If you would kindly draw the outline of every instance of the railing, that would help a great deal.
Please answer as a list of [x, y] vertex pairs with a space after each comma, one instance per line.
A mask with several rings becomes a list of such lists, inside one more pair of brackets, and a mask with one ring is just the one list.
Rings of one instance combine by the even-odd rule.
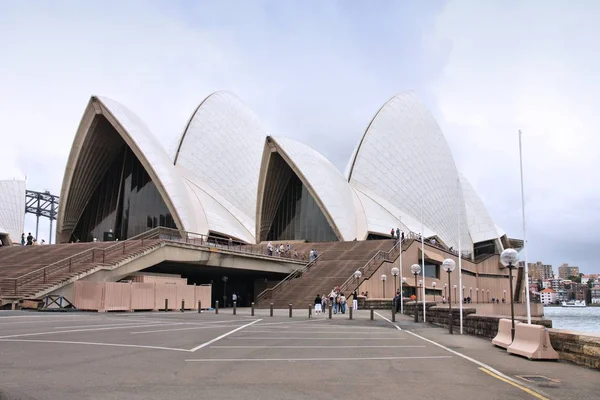
[[11, 295], [18, 296], [21, 287], [34, 283], [47, 284], [49, 276], [62, 272], [72, 272], [73, 267], [85, 263], [105, 263], [107, 258], [115, 254], [126, 254], [126, 250], [132, 246], [138, 244], [143, 247], [145, 241], [155, 239], [166, 241], [190, 244], [195, 246], [199, 246], [248, 254], [259, 254], [266, 257], [279, 258], [286, 258], [301, 262], [301, 260], [296, 260], [290, 256], [270, 256], [262, 246], [255, 246], [242, 242], [221, 237], [177, 230], [172, 228], [156, 227], [125, 240], [116, 242], [112, 245], [105, 248], [91, 248], [15, 278], [8, 278], [0, 279], [0, 285], [4, 289], [3, 296]]
[[[20, 276], [16, 278], [3, 278], [0, 283], [10, 283], [5, 288], [9, 286], [15, 296], [19, 294], [19, 287], [39, 281], [44, 284], [47, 283], [49, 276], [60, 272], [72, 272], [72, 268], [77, 264], [88, 263], [105, 262], [106, 256], [120, 252], [125, 255], [127, 246], [134, 242], [140, 241], [140, 246], [143, 246], [144, 240], [150, 238], [158, 232], [160, 228], [155, 228], [121, 242], [117, 242], [113, 245], [101, 249], [97, 248], [88, 249], [76, 254]], [[10, 294], [4, 291], [4, 296]]]
[[396, 258], [399, 247], [402, 252], [402, 244], [408, 242], [408, 240], [412, 240], [412, 238], [407, 239], [405, 236], [404, 241], [398, 240], [394, 246], [388, 251], [379, 250], [363, 267], [357, 268], [361, 273], [361, 278], [357, 279], [354, 275], [354, 273], [340, 285], [340, 292], [344, 292], [349, 290], [351, 285], [357, 287], [374, 273], [381, 265], [385, 261], [390, 261]]
[[[453, 248], [449, 248], [438, 242], [431, 239], [425, 238], [424, 243], [434, 247], [436, 247], [444, 251], [452, 254], [458, 257], [458, 251], [454, 250]], [[410, 231], [405, 238], [412, 239], [416, 241], [421, 242], [421, 235]], [[472, 260], [472, 253], [465, 251], [461, 251], [461, 258], [468, 260]]]
[[293, 279], [300, 277], [305, 273], [321, 259], [324, 253], [321, 253], [304, 267], [301, 269], [296, 269], [285, 278], [272, 288], [268, 288], [262, 291], [256, 298], [257, 303], [264, 299], [271, 298], [275, 292], [279, 291], [288, 283]]

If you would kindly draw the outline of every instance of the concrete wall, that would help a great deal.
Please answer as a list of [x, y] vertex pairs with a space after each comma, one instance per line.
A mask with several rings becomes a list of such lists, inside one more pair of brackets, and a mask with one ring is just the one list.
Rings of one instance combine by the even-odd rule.
[[[467, 260], [462, 259], [464, 297], [471, 297], [473, 302], [485, 302], [494, 298], [503, 298], [506, 289], [506, 300], [509, 301], [509, 294], [508, 269], [500, 267], [499, 256], [495, 255], [477, 264]], [[396, 286], [390, 270], [394, 267], [399, 267], [399, 262], [397, 258], [394, 262], [386, 262], [372, 275], [371, 279], [364, 281], [359, 288], [359, 293], [368, 291], [371, 298], [383, 298], [383, 286], [385, 286], [385, 298], [394, 298], [394, 288], [399, 286], [400, 276], [396, 279]], [[402, 254], [402, 276], [407, 278], [407, 286], [414, 287], [414, 276], [410, 271], [410, 266], [415, 263], [420, 264], [420, 242], [414, 241]], [[443, 259], [450, 258], [454, 260], [457, 266], [451, 276], [450, 288], [452, 297], [456, 297], [452, 286], [457, 285], [457, 294], [459, 293], [458, 258], [453, 254], [433, 246], [425, 244], [425, 252], [434, 253]], [[448, 295], [448, 289], [444, 290], [444, 284], [448, 284], [448, 276], [440, 266], [440, 279], [425, 277], [426, 289], [433, 289], [433, 281], [440, 294], [436, 296], [435, 300], [441, 301], [440, 295]], [[514, 269], [513, 284], [516, 287], [518, 270]], [[435, 296], [429, 293], [426, 297], [426, 301], [433, 301]], [[387, 280], [384, 285], [380, 278], [382, 274], [387, 275]], [[422, 275], [418, 275], [417, 281], [422, 279]], [[488, 274], [493, 276], [489, 277], [482, 274]], [[472, 276], [469, 272], [476, 275]]]

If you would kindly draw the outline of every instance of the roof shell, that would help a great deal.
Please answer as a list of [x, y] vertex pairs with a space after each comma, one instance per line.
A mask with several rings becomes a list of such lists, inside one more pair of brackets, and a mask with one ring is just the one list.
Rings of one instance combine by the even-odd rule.
[[469, 231], [473, 243], [474, 243], [501, 238], [502, 233], [496, 226], [480, 198], [475, 191], [472, 186], [464, 176], [460, 173], [460, 180], [464, 198]]
[[[422, 221], [426, 227], [437, 233], [438, 237], [449, 246], [458, 247], [458, 224], [460, 220], [461, 240], [461, 247], [465, 249], [472, 248], [472, 242], [468, 234], [464, 203], [456, 166], [449, 148], [437, 123], [427, 108], [417, 100], [414, 94], [409, 92], [397, 95], [388, 101], [378, 112], [369, 125], [347, 168], [349, 181], [352, 186], [372, 198], [377, 195], [407, 215]], [[368, 219], [369, 210], [365, 210]]]
[[[125, 142], [132, 150], [152, 179], [171, 213], [178, 227], [183, 230], [196, 231], [198, 227], [187, 222], [194, 221], [191, 216], [200, 211], [192, 208], [189, 196], [183, 184], [181, 177], [176, 171], [172, 162], [164, 149], [158, 142], [145, 123], [135, 114], [123, 105], [109, 98], [93, 96], [89, 102], [74, 140], [67, 164], [61, 190], [61, 204], [66, 205], [59, 208], [57, 230], [59, 234], [63, 229], [65, 215], [69, 212], [69, 197], [72, 193], [72, 183], [74, 176], [83, 172], [76, 169], [81, 151], [87, 137], [91, 132], [90, 128], [95, 114], [103, 114]], [[75, 215], [79, 216], [85, 207], [85, 203], [73, 205], [79, 209], [75, 211]], [[94, 154], [94, 157], [102, 157], [102, 154]], [[88, 186], [92, 186], [94, 182], [90, 181]], [[86, 188], [77, 187], [78, 191]], [[63, 241], [69, 239], [62, 236]], [[93, 187], [88, 193], [93, 193]]]
[[330, 161], [310, 146], [286, 137], [269, 137], [280, 153], [303, 182], [315, 199], [322, 207], [324, 213], [332, 225], [333, 229], [341, 240], [353, 240], [357, 238], [363, 239], [366, 235], [363, 210], [354, 207], [360, 203], [355, 201], [355, 194], [343, 175]]
[[258, 182], [261, 160], [266, 133], [256, 115], [235, 95], [227, 91], [217, 91], [209, 96], [199, 105], [190, 119], [181, 139], [174, 163], [189, 170], [195, 182], [206, 188], [210, 188], [229, 203], [228, 211], [250, 232], [254, 232], [256, 215], [256, 203]]
[[10, 242], [19, 243], [20, 237], [24, 230], [25, 207], [26, 201], [26, 182], [22, 180], [0, 180], [0, 233], [9, 235]]

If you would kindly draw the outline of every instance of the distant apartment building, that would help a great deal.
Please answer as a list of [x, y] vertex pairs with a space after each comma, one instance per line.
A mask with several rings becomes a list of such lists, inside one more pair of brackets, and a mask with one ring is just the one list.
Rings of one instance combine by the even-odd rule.
[[535, 280], [539, 280], [548, 279], [553, 277], [553, 270], [552, 265], [543, 264], [541, 261], [534, 263], [529, 263], [528, 266], [529, 276], [535, 279]]
[[559, 278], [566, 279], [571, 276], [578, 276], [579, 274], [579, 267], [575, 266], [570, 266], [566, 263], [561, 265], [558, 269], [558, 274]]
[[581, 278], [581, 283], [584, 284], [588, 284], [591, 280], [592, 284], [598, 283], [598, 275], [596, 274], [591, 274], [587, 275], [583, 275]]
[[597, 285], [590, 289], [591, 295], [591, 303], [594, 304], [600, 304], [600, 285]]
[[590, 299], [588, 297], [589, 288], [585, 284], [573, 283], [572, 286], [573, 293], [576, 300], [581, 301], [589, 302]]
[[558, 300], [558, 294], [553, 290], [549, 288], [546, 288], [540, 292], [540, 302], [545, 305], [551, 304], [555, 304]]

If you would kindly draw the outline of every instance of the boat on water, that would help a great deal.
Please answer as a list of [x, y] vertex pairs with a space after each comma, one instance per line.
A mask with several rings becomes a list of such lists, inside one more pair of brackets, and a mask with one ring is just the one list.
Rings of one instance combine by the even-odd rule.
[[562, 303], [562, 307], [586, 307], [586, 305], [585, 301], [573, 300], [569, 301], [563, 301]]

